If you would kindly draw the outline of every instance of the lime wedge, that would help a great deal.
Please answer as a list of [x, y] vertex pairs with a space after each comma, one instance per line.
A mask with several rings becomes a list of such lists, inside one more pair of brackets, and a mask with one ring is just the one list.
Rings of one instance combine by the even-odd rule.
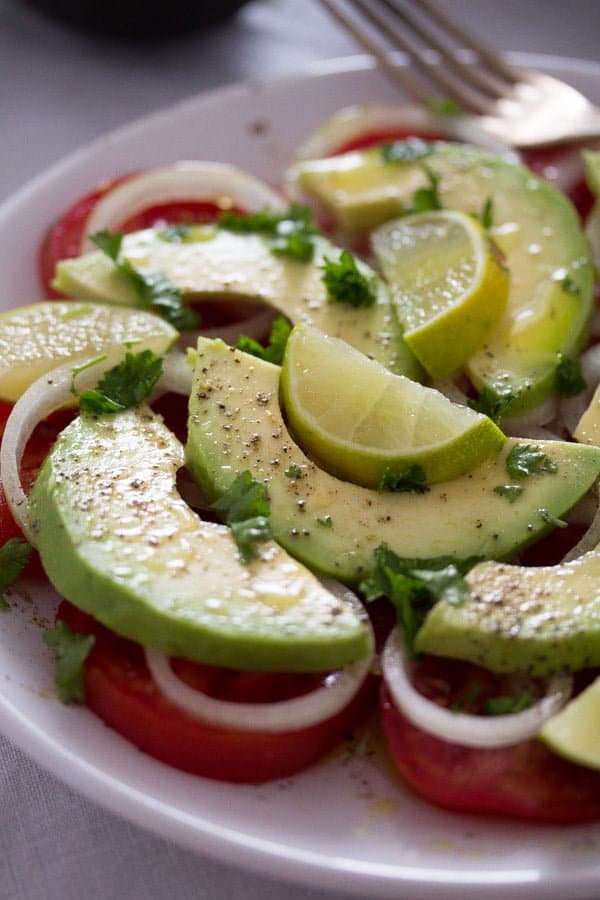
[[16, 401], [29, 385], [47, 372], [62, 364], [101, 355], [114, 345], [121, 345], [134, 352], [150, 349], [159, 355], [166, 352], [178, 337], [178, 332], [164, 320], [152, 314], [139, 310], [96, 303], [69, 301], [44, 301], [27, 306], [12, 309], [0, 314], [0, 397], [11, 402]]
[[474, 352], [480, 349], [502, 317], [508, 298], [508, 275], [500, 260], [498, 252], [484, 229], [475, 218], [462, 212], [441, 210], [415, 214], [388, 222], [375, 231], [372, 237], [372, 245], [392, 292], [404, 330], [404, 340], [433, 378], [442, 378], [464, 365]]
[[583, 150], [582, 155], [585, 167], [586, 180], [590, 189], [597, 198], [600, 198], [600, 151]]
[[537, 736], [555, 752], [576, 763], [596, 769], [600, 769], [600, 676], [595, 681], [559, 712], [545, 723]]
[[505, 436], [489, 418], [452, 402], [439, 392], [391, 372], [341, 340], [333, 338], [306, 324], [300, 324], [293, 329], [287, 344], [280, 380], [281, 401], [291, 429], [304, 450], [331, 473], [362, 486], [380, 488], [384, 479], [402, 477], [418, 466], [422, 484], [453, 479], [500, 451]]

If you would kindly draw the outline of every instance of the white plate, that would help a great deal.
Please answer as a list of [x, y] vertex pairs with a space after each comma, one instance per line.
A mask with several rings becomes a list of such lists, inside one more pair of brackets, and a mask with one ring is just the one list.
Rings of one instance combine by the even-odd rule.
[[[51, 616], [54, 598], [37, 592], [33, 598], [23, 591], [10, 612], [3, 613], [0, 637], [0, 729], [37, 761], [89, 797], [146, 828], [231, 863], [299, 881], [375, 897], [432, 898], [585, 897], [600, 894], [600, 826], [551, 828], [456, 815], [434, 809], [409, 795], [392, 772], [383, 752], [373, 753], [372, 738], [346, 748], [298, 777], [260, 787], [231, 786], [192, 777], [156, 763], [116, 736], [85, 709], [64, 707], [51, 698], [52, 668], [40, 635], [39, 622]], [[345, 104], [395, 99], [389, 84], [362, 57], [331, 64], [308, 76], [267, 83], [249, 83], [200, 96], [113, 133], [53, 167], [12, 198], [0, 209], [2, 306], [28, 302], [41, 296], [35, 270], [35, 251], [48, 225], [64, 207], [105, 177], [178, 158], [206, 158], [234, 162], [276, 183], [294, 147], [330, 113]], [[557, 60], [520, 58], [520, 62], [541, 65], [577, 84], [600, 103], [600, 67]]]

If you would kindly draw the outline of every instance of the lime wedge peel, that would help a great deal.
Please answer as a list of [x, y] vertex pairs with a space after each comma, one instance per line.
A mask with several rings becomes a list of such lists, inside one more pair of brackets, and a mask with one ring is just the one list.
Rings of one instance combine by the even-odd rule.
[[293, 330], [288, 342], [281, 372], [280, 389], [282, 406], [297, 441], [312, 458], [330, 473], [365, 487], [380, 488], [385, 475], [403, 476], [415, 465], [423, 470], [425, 484], [450, 480], [470, 470], [501, 450], [505, 437], [491, 419], [453, 402], [437, 391], [390, 372], [349, 345], [303, 323]]
[[560, 711], [546, 722], [537, 736], [556, 753], [578, 764], [600, 770], [600, 676]]
[[483, 226], [471, 215], [450, 209], [414, 214], [390, 221], [379, 228], [372, 235], [373, 249], [389, 285], [404, 327], [405, 342], [433, 378], [442, 378], [462, 367], [472, 355], [483, 347], [504, 313], [508, 301], [509, 276], [501, 261], [500, 255]]

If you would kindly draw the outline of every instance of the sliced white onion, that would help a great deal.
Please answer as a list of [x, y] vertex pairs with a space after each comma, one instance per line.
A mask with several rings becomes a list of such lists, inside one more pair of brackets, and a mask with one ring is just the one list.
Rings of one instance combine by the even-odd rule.
[[444, 394], [447, 398], [454, 402], [467, 407], [469, 398], [465, 392], [455, 381], [449, 378], [440, 380], [434, 381], [432, 386], [437, 390]]
[[[191, 687], [176, 676], [171, 667], [169, 658], [155, 649], [145, 648], [146, 660], [153, 679], [161, 692], [183, 711], [212, 725], [239, 730], [275, 733], [291, 732], [314, 726], [331, 718], [341, 711], [355, 696], [364, 682], [371, 669], [374, 654], [372, 649], [368, 656], [332, 673], [325, 679], [325, 683], [310, 693], [286, 700], [269, 703], [240, 703], [214, 698]], [[364, 612], [356, 596], [341, 584], [330, 579], [322, 579], [326, 588], [356, 605]], [[365, 625], [369, 628], [371, 648], [374, 644], [372, 626], [365, 615]]]
[[87, 236], [103, 229], [116, 230], [124, 221], [150, 207], [173, 201], [212, 201], [226, 209], [235, 206], [251, 213], [267, 207], [276, 211], [285, 211], [285, 204], [280, 195], [263, 181], [231, 165], [216, 162], [194, 161], [182, 161], [173, 164], [149, 169], [114, 186], [96, 204], [86, 222], [81, 248], [82, 253], [96, 249]]
[[502, 430], [508, 435], [513, 436], [524, 437], [529, 436], [528, 431], [533, 427], [544, 426], [551, 422], [556, 416], [558, 403], [556, 397], [552, 394], [543, 401], [543, 402], [533, 409], [518, 415], [503, 417], [501, 424]]
[[173, 392], [187, 397], [191, 392], [193, 377], [193, 365], [190, 361], [185, 353], [177, 351], [173, 351], [166, 356], [163, 362], [163, 372], [156, 386], [156, 393]]
[[226, 325], [200, 329], [199, 334], [208, 338], [220, 338], [232, 347], [242, 334], [257, 339], [263, 338], [268, 332], [278, 312], [272, 308], [268, 307], [257, 311], [247, 318], [241, 319]]
[[396, 627], [389, 637], [382, 655], [382, 664], [385, 681], [393, 699], [399, 710], [417, 727], [443, 740], [464, 746], [490, 749], [508, 746], [533, 738], [544, 722], [558, 711], [568, 701], [572, 688], [572, 677], [568, 675], [556, 675], [549, 678], [546, 695], [530, 707], [520, 712], [498, 716], [480, 716], [451, 711], [427, 699], [414, 688], [410, 676], [410, 665], [404, 648], [402, 632]]

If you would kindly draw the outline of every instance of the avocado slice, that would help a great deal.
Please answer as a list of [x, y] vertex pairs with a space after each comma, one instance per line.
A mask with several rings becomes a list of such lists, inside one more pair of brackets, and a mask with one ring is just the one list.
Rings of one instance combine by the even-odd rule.
[[316, 578], [271, 540], [260, 545], [260, 558], [243, 566], [229, 528], [200, 520], [176, 492], [176, 473], [183, 463], [183, 448], [155, 413], [143, 407], [111, 416], [80, 416], [63, 431], [45, 462], [31, 493], [31, 524], [45, 570], [58, 592], [119, 634], [172, 655], [216, 665], [250, 670], [319, 671], [337, 668], [369, 653], [369, 635], [361, 613], [326, 590]]
[[558, 464], [556, 474], [531, 474], [522, 493], [511, 503], [493, 489], [507, 482], [506, 457], [518, 441], [509, 438], [500, 454], [473, 470], [451, 481], [434, 484], [425, 494], [384, 493], [343, 481], [318, 468], [304, 453], [286, 428], [278, 397], [280, 368], [229, 347], [222, 342], [199, 338], [195, 376], [191, 397], [186, 456], [188, 467], [209, 500], [224, 494], [239, 473], [248, 468], [254, 477], [267, 485], [271, 503], [271, 526], [275, 539], [297, 558], [316, 569], [348, 582], [357, 581], [372, 570], [374, 548], [384, 542], [400, 556], [425, 558], [447, 554], [459, 557], [503, 558], [546, 532], [549, 515], [560, 516], [585, 493], [600, 472], [600, 448], [557, 442], [539, 442], [540, 447]]
[[[190, 301], [243, 299], [266, 302], [293, 322], [306, 321], [332, 336], [341, 338], [396, 372], [418, 380], [423, 371], [414, 356], [404, 343], [400, 326], [385, 283], [363, 262], [358, 262], [359, 270], [377, 284], [377, 302], [371, 307], [354, 308], [344, 303], [330, 302], [321, 277], [324, 258], [337, 259], [341, 251], [325, 238], [316, 237], [313, 261], [303, 262], [273, 254], [265, 238], [256, 234], [240, 234], [208, 226], [193, 231], [201, 236], [195, 240], [178, 243], [163, 239], [160, 229], [147, 229], [123, 236], [120, 256], [144, 272], [160, 272]], [[132, 306], [138, 305], [138, 299], [131, 287], [118, 272], [112, 260], [100, 250], [58, 263], [54, 287], [69, 296]]]
[[497, 672], [527, 672], [535, 675], [600, 666], [600, 552], [596, 549], [571, 562], [548, 567], [524, 567], [492, 562], [479, 564], [466, 576], [471, 590], [469, 599], [456, 607], [441, 601], [430, 611], [417, 637], [416, 647], [419, 651], [470, 661]]
[[[438, 191], [443, 207], [480, 215], [490, 199], [493, 220], [490, 234], [504, 256], [511, 278], [507, 310], [493, 336], [468, 362], [467, 371], [477, 389], [489, 388], [497, 397], [514, 395], [505, 413], [512, 416], [540, 404], [554, 386], [555, 369], [562, 355], [572, 356], [582, 348], [593, 303], [593, 273], [589, 247], [574, 209], [566, 197], [522, 166], [472, 147], [440, 142], [431, 144], [422, 158], [387, 163], [380, 148], [297, 164], [292, 174], [300, 188], [319, 199], [342, 226], [350, 230], [372, 228], [406, 211], [418, 190], [429, 186], [428, 170], [439, 178]], [[379, 260], [386, 275], [386, 259]], [[373, 245], [377, 254], [377, 235]]]

